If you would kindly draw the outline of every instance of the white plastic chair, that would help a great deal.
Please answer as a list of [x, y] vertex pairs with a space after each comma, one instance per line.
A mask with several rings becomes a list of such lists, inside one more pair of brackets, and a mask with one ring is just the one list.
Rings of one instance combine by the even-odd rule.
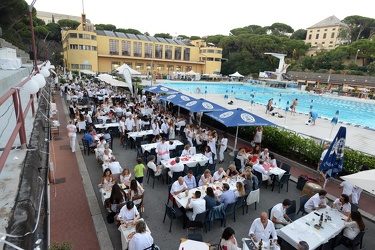
[[248, 211], [248, 206], [252, 204], [253, 203], [255, 203], [255, 211], [256, 209], [256, 204], [259, 203], [260, 197], [260, 189], [258, 188], [257, 190], [251, 191], [247, 198], [246, 202], [247, 204], [246, 214]]

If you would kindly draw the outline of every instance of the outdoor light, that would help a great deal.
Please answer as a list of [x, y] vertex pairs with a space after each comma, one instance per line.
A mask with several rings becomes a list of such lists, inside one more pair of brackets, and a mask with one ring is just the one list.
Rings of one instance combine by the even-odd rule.
[[43, 76], [47, 78], [48, 77], [50, 76], [50, 73], [48, 69], [47, 68], [43, 68], [40, 72]]
[[46, 81], [43, 75], [39, 73], [32, 77], [32, 80], [34, 80], [38, 83], [39, 87], [39, 88], [43, 88], [46, 84]]
[[[27, 93], [31, 95], [32, 94], [34, 94], [38, 92], [39, 88], [39, 83], [32, 79], [27, 82], [26, 83], [23, 87], [23, 90]], [[22, 81], [26, 79], [27, 78], [23, 78]]]

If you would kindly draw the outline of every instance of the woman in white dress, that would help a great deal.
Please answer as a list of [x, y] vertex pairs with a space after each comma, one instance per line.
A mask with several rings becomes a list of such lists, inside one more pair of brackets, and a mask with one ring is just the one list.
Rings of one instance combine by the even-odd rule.
[[223, 163], [224, 161], [224, 153], [227, 148], [228, 138], [227, 139], [227, 134], [225, 133], [223, 133], [223, 136], [220, 142], [219, 159], [219, 163]]
[[70, 141], [70, 147], [73, 153], [76, 151], [76, 135], [77, 129], [75, 125], [74, 125], [72, 120], [70, 120], [69, 123], [66, 128], [67, 136], [69, 137]]
[[187, 130], [186, 136], [188, 141], [190, 145], [190, 147], [193, 147], [193, 139], [195, 136], [194, 132], [192, 127], [188, 127], [190, 128]]
[[169, 139], [175, 139], [175, 125], [173, 119], [171, 119], [169, 123]]
[[208, 146], [209, 146], [211, 150], [212, 153], [215, 154], [215, 159], [217, 159], [216, 142], [216, 137], [214, 135], [213, 133], [213, 135], [208, 137], [207, 147]]

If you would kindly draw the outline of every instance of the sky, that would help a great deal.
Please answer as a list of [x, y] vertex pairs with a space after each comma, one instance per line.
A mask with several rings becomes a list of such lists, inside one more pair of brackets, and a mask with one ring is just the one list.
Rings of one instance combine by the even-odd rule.
[[[307, 28], [330, 16], [334, 15], [341, 20], [348, 16], [357, 15], [374, 18], [373, 3], [369, 0], [347, 3], [347, 1], [335, 0], [319, 0], [311, 1], [289, 0], [264, 0], [260, 1], [240, 0], [223, 1], [203, 0], [192, 0], [179, 2], [174, 0], [145, 0], [141, 1], [113, 0], [83, 0], [86, 17], [94, 24], [112, 24], [119, 28], [130, 28], [138, 30], [143, 33], [147, 32], [151, 35], [158, 33], [168, 33], [173, 36], [180, 35], [192, 36], [229, 35], [231, 29], [244, 27], [250, 25], [269, 26], [276, 22], [287, 24], [295, 30]], [[79, 16], [82, 12], [82, 0], [37, 0], [34, 6], [37, 10]], [[32, 0], [26, 0], [29, 4]]]

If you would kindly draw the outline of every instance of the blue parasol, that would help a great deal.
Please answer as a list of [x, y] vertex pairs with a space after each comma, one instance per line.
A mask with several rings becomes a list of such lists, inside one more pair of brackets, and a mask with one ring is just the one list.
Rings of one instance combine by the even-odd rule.
[[156, 86], [145, 88], [142, 90], [154, 93], [166, 93], [170, 94], [174, 93], [178, 93], [179, 91], [173, 89], [168, 87], [166, 87], [162, 85], [157, 85], [159, 86]]
[[344, 151], [346, 139], [346, 127], [341, 126], [339, 130], [335, 137], [330, 145], [330, 146], [319, 167], [319, 171], [328, 170], [327, 174], [328, 178], [330, 176], [336, 176], [336, 174], [341, 172], [342, 171], [344, 156]]
[[271, 122], [253, 114], [244, 110], [240, 108], [236, 108], [238, 109], [232, 110], [222, 111], [206, 113], [206, 115], [218, 121], [227, 127], [237, 127], [235, 140], [234, 149], [236, 148], [237, 144], [238, 131], [238, 127], [245, 126], [277, 126], [277, 125]]

